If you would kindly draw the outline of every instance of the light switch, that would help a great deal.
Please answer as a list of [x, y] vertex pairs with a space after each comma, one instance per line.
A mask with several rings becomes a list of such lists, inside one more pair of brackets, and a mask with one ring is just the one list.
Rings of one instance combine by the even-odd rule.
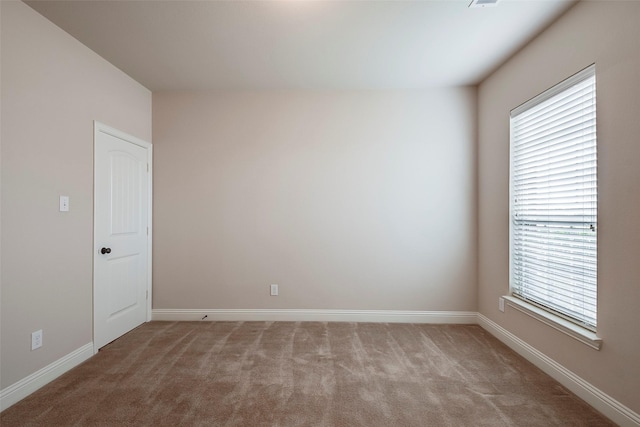
[[68, 212], [69, 210], [69, 196], [60, 196], [60, 200], [59, 207], [60, 212]]

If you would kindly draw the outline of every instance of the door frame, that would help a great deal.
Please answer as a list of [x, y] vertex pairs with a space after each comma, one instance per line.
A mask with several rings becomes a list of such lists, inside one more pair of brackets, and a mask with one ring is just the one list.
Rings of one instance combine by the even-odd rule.
[[92, 302], [93, 338], [93, 353], [96, 354], [99, 350], [96, 346], [96, 312], [95, 289], [96, 277], [95, 262], [98, 252], [96, 245], [96, 182], [95, 178], [96, 170], [97, 153], [96, 146], [99, 133], [104, 133], [129, 143], [145, 148], [147, 152], [148, 180], [148, 204], [147, 211], [148, 213], [147, 264], [146, 322], [151, 321], [152, 317], [152, 244], [153, 230], [152, 223], [153, 191], [153, 147], [151, 143], [94, 120], [94, 134], [93, 177], [94, 181], [93, 190], [93, 207], [92, 266]]

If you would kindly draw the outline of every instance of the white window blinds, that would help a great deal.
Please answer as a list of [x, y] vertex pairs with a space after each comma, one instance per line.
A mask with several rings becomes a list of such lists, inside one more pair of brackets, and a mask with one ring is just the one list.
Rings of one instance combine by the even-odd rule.
[[591, 66], [512, 111], [511, 121], [511, 291], [513, 295], [563, 316], [591, 330], [595, 330], [597, 318], [597, 208], [595, 67]]

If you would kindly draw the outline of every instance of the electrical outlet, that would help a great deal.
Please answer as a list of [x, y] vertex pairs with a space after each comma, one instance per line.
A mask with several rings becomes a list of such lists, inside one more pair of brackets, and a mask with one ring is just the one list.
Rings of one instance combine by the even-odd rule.
[[279, 292], [277, 284], [271, 284], [270, 287], [270, 295], [273, 296], [278, 296], [278, 292]]
[[38, 348], [42, 347], [43, 339], [43, 330], [39, 330], [34, 332], [31, 334], [31, 350], [34, 350]]
[[504, 312], [505, 310], [505, 302], [504, 298], [500, 297], [499, 298], [499, 310], [500, 312]]

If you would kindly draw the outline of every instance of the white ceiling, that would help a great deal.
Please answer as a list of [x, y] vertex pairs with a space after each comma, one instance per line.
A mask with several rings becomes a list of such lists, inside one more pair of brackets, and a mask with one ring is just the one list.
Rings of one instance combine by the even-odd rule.
[[26, 3], [151, 90], [248, 89], [366, 89], [419, 88], [476, 84], [573, 4], [575, 0], [501, 0], [496, 8], [468, 8], [469, 0], [413, 1], [312, 1], [297, 0], [263, 1], [145, 1], [30, 1]]

